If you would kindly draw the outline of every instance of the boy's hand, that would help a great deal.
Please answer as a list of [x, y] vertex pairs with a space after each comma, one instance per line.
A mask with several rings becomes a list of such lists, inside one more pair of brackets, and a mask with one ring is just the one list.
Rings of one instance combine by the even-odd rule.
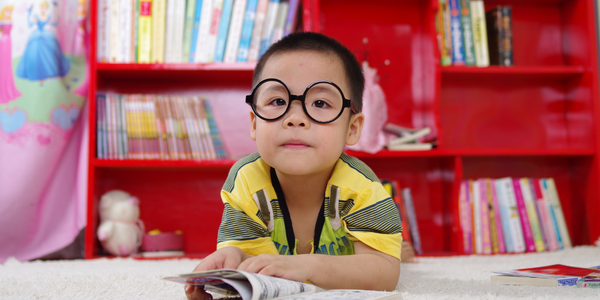
[[[224, 247], [214, 252], [201, 261], [201, 263], [193, 270], [194, 272], [226, 268], [231, 269], [236, 269], [245, 258], [250, 257], [237, 247]], [[186, 297], [190, 300], [207, 300], [212, 299], [212, 296], [204, 291], [203, 289], [187, 285], [185, 287]]]
[[295, 255], [291, 256], [287, 255], [282, 255], [262, 254], [260, 255], [251, 257], [245, 260], [239, 265], [238, 270], [272, 276], [302, 282], [307, 281], [312, 275], [312, 267], [313, 255]]

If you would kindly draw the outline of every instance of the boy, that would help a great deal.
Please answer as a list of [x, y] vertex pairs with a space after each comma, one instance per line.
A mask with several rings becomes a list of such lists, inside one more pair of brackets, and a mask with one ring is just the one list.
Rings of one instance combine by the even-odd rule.
[[[219, 233], [217, 249], [196, 267], [195, 271], [223, 268], [231, 268], [304, 282], [308, 281], [325, 289], [340, 288], [386, 290], [393, 290], [398, 282], [400, 270], [401, 228], [398, 212], [392, 200], [375, 175], [365, 164], [343, 152], [345, 145], [354, 145], [360, 137], [364, 116], [361, 112], [364, 78], [360, 65], [352, 53], [337, 41], [318, 33], [302, 32], [289, 35], [270, 47], [258, 62], [254, 73], [252, 93], [245, 100], [251, 107], [251, 138], [256, 141], [258, 152], [242, 159], [233, 166], [221, 193], [225, 207]], [[211, 299], [202, 289], [185, 286], [188, 299]]]

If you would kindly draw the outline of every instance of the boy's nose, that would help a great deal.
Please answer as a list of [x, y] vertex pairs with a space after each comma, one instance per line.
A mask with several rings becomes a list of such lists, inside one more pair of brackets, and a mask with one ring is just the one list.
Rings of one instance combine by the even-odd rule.
[[305, 113], [303, 109], [301, 101], [294, 101], [290, 104], [290, 108], [284, 117], [284, 126], [288, 127], [292, 127], [296, 126], [303, 127], [309, 126], [310, 122], [308, 117]]

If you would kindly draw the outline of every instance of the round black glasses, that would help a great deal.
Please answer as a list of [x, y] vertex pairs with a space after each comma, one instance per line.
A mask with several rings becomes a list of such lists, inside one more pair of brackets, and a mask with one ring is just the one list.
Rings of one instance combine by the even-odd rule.
[[331, 123], [341, 116], [344, 108], [348, 107], [355, 113], [350, 100], [345, 98], [340, 88], [332, 82], [328, 81], [317, 81], [311, 84], [307, 87], [302, 95], [292, 95], [288, 88], [281, 80], [273, 78], [268, 78], [258, 83], [253, 89], [251, 94], [246, 96], [246, 103], [250, 105], [257, 116], [262, 119], [268, 121], [274, 121], [280, 118], [287, 113], [293, 100], [299, 100], [303, 105], [303, 110], [310, 119], [318, 123]]

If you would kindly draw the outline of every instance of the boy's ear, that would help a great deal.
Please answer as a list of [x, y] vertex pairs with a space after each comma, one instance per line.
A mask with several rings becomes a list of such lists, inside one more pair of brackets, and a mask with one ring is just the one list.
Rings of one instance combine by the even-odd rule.
[[364, 123], [364, 113], [360, 112], [352, 115], [349, 123], [348, 132], [346, 139], [346, 144], [349, 145], [355, 145], [359, 140]]
[[251, 123], [250, 132], [250, 136], [252, 140], [256, 141], [256, 117], [252, 110], [251, 112], [250, 110], [250, 119]]

